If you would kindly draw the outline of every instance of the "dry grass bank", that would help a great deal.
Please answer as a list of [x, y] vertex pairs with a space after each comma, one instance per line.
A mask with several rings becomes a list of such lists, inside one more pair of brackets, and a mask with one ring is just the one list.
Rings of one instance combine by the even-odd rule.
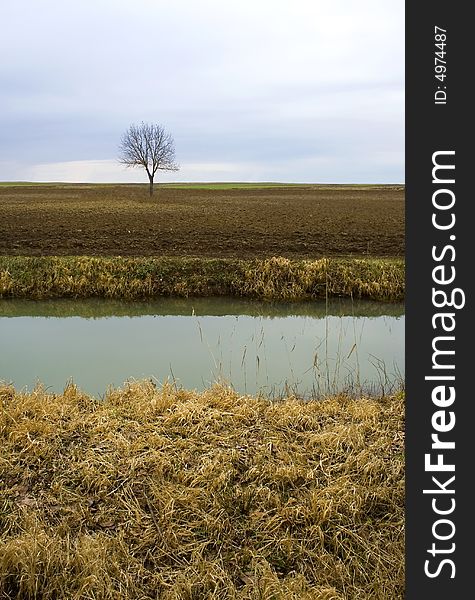
[[139, 299], [161, 296], [212, 296], [221, 295], [268, 299], [299, 300], [322, 298], [335, 296], [390, 301], [404, 300], [405, 275], [403, 259], [346, 259], [292, 260], [280, 257], [253, 260], [189, 258], [59, 257], [22, 257], [2, 256], [0, 260], [0, 297], [11, 297], [40, 299], [62, 297], [95, 297]]
[[385, 398], [352, 400], [343, 396], [305, 403], [291, 398], [277, 404], [261, 398], [243, 397], [223, 388], [214, 388], [202, 394], [144, 383], [109, 392], [103, 401], [95, 400], [69, 385], [62, 395], [52, 395], [40, 389], [26, 395], [0, 386], [1, 481], [0, 598], [42, 599], [285, 600], [394, 600], [403, 598], [404, 539], [403, 394]]

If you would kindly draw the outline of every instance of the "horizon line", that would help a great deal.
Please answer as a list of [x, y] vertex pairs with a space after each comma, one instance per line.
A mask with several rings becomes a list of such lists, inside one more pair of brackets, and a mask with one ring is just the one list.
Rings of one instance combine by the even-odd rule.
[[[234, 185], [232, 184], [293, 185], [354, 185], [358, 186], [369, 185], [405, 185], [405, 182], [321, 182], [293, 181], [257, 181], [253, 180], [227, 181], [214, 180], [212, 181], [185, 181], [165, 182], [155, 181], [155, 185], [165, 186], [166, 185], [188, 185], [227, 184]], [[149, 185], [147, 181], [139, 182], [125, 182], [109, 181], [105, 182], [89, 181], [77, 181], [55, 180], [47, 181], [17, 180], [0, 180], [0, 184], [60, 184], [83, 185]]]

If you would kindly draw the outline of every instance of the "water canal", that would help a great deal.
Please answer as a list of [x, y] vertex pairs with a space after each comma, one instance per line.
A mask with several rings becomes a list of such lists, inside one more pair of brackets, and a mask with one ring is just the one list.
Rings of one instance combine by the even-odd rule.
[[61, 392], [70, 379], [84, 391], [100, 397], [110, 385], [121, 387], [126, 380], [152, 379], [158, 385], [167, 380], [187, 389], [203, 389], [218, 381], [231, 385], [240, 393], [260, 393], [277, 396], [294, 392], [307, 397], [344, 391], [382, 393], [400, 385], [404, 377], [404, 305], [361, 301], [334, 300], [330, 302], [270, 303], [228, 298], [200, 298], [190, 299], [163, 298], [150, 302], [124, 302], [99, 299], [42, 301], [0, 300], [0, 380], [31, 391], [39, 381], [52, 391]]

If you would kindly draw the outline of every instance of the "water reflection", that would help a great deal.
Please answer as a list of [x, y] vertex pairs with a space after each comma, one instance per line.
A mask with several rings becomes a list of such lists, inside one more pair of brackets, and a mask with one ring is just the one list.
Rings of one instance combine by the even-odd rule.
[[361, 301], [333, 300], [329, 302], [271, 303], [225, 298], [165, 299], [149, 302], [127, 303], [113, 300], [0, 301], [0, 334], [2, 341], [0, 360], [0, 379], [13, 382], [16, 387], [32, 389], [38, 379], [55, 391], [62, 391], [67, 380], [72, 378], [84, 391], [100, 396], [109, 385], [120, 386], [127, 379], [151, 378], [160, 383], [168, 379], [183, 387], [201, 389], [223, 379], [241, 393], [280, 395], [293, 392], [308, 396], [345, 391], [386, 391], [402, 381], [404, 366], [404, 305]]

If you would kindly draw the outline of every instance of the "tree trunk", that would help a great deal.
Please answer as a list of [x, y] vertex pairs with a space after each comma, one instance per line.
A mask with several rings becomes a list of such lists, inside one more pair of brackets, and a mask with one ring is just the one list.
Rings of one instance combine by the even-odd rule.
[[149, 175], [149, 194], [151, 198], [153, 194], [153, 187], [154, 183], [153, 176], [151, 175]]

